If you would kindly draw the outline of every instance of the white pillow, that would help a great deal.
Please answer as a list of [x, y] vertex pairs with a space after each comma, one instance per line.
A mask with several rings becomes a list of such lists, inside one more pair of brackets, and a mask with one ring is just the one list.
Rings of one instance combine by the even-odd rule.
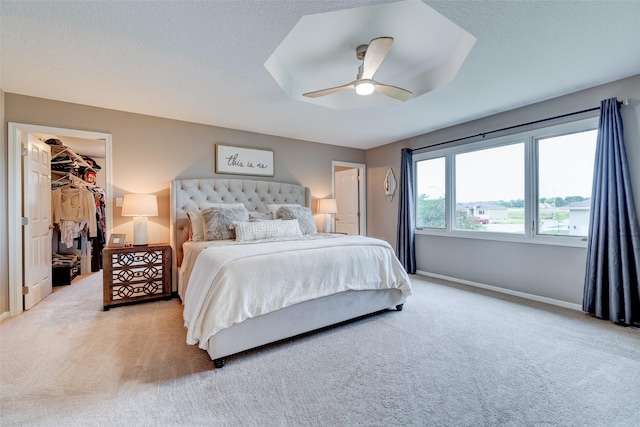
[[282, 207], [299, 207], [302, 205], [296, 204], [268, 204], [266, 205], [268, 210], [272, 215], [273, 219], [277, 219], [278, 218], [277, 213], [278, 209]]
[[192, 241], [204, 241], [204, 228], [202, 214], [199, 210], [198, 212], [187, 212], [189, 223], [190, 232], [189, 235], [189, 239]]
[[236, 241], [241, 242], [252, 241], [266, 239], [273, 239], [287, 237], [302, 236], [298, 220], [275, 220], [271, 221], [234, 221], [233, 226], [235, 230]]
[[256, 221], [273, 220], [273, 216], [272, 213], [253, 212], [249, 212], [249, 220], [252, 221]]

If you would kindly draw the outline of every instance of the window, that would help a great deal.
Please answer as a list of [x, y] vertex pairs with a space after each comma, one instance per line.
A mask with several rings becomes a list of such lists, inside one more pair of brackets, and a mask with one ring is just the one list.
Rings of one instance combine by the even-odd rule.
[[456, 229], [466, 230], [517, 233], [524, 233], [524, 218], [522, 214], [524, 203], [524, 192], [525, 188], [524, 179], [524, 143], [517, 143], [459, 154], [455, 154], [455, 169]]
[[583, 245], [588, 231], [590, 203], [598, 119], [592, 118], [537, 130], [414, 155], [416, 187], [416, 226], [418, 233], [451, 234], [460, 237], [467, 237], [579, 245]]
[[416, 166], [418, 179], [417, 180], [417, 203], [416, 226], [419, 228], [424, 228], [445, 229], [446, 223], [445, 187], [446, 182], [445, 177], [445, 157], [440, 157], [417, 162]]
[[538, 155], [538, 201], [537, 230], [538, 234], [554, 235], [587, 236], [590, 212], [590, 204], [597, 134], [597, 130], [587, 131], [547, 138], [542, 138], [537, 141]]

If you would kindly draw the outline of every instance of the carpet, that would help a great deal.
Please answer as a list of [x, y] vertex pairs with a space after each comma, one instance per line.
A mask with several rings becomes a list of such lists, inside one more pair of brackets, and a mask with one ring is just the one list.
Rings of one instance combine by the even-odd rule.
[[414, 295], [409, 298], [402, 312], [389, 311], [230, 357], [224, 369], [215, 370], [206, 352], [185, 343], [181, 303], [175, 299], [102, 310], [102, 275], [96, 272], [59, 289], [28, 312], [0, 323], [0, 425], [5, 426], [94, 426], [127, 425], [156, 426], [608, 426], [640, 426], [640, 332], [595, 319], [578, 312], [462, 286], [412, 276]]

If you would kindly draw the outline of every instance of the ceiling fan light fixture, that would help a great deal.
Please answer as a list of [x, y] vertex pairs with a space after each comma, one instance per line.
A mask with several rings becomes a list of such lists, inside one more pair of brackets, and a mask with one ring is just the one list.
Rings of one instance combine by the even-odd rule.
[[355, 90], [358, 95], [360, 95], [364, 96], [372, 94], [374, 91], [375, 84], [370, 80], [362, 80], [355, 84]]

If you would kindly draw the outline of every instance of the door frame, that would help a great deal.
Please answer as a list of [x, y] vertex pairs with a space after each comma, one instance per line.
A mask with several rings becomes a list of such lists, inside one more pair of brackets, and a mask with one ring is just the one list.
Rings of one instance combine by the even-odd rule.
[[367, 216], [366, 193], [366, 164], [338, 161], [332, 161], [332, 198], [335, 198], [335, 173], [337, 167], [345, 168], [354, 168], [359, 170], [359, 206], [360, 212], [359, 223], [360, 235], [367, 236], [367, 222], [366, 220]]
[[111, 159], [112, 143], [112, 134], [96, 132], [37, 125], [9, 122], [8, 127], [8, 213], [7, 217], [8, 223], [8, 246], [9, 294], [9, 316], [20, 315], [24, 311], [22, 298], [23, 276], [23, 244], [22, 221], [23, 187], [22, 166], [22, 148], [23, 135], [30, 133], [47, 133], [62, 136], [90, 139], [105, 139], [105, 183], [106, 223], [107, 233], [111, 233], [112, 223], [112, 165]]

